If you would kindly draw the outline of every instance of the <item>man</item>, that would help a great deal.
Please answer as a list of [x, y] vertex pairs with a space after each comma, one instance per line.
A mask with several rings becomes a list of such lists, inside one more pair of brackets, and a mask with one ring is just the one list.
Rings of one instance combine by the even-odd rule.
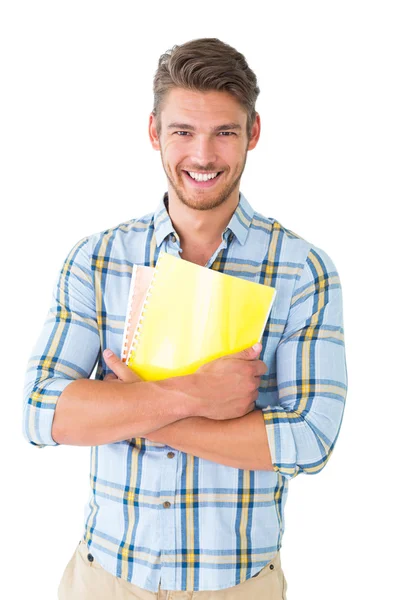
[[[183, 600], [201, 591], [203, 600], [285, 598], [287, 585], [279, 559], [289, 481], [300, 473], [317, 474], [328, 461], [340, 430], [347, 388], [341, 285], [334, 263], [326, 253], [275, 221], [255, 211], [239, 189], [248, 151], [256, 147], [260, 134], [260, 116], [255, 111], [258, 85], [242, 54], [216, 38], [204, 38], [175, 47], [161, 57], [154, 81], [154, 108], [148, 121], [151, 146], [160, 153], [169, 188], [154, 212], [78, 241], [66, 258], [55, 287], [53, 304], [28, 366], [25, 388], [24, 435], [36, 447], [64, 444], [91, 446], [91, 498], [85, 510], [85, 531], [63, 575], [58, 598], [168, 598]], [[154, 267], [162, 250], [199, 265], [275, 287], [278, 293], [262, 337], [262, 348], [250, 348], [205, 364], [192, 375], [152, 382], [142, 380], [119, 359], [132, 268], [135, 263]], [[97, 361], [96, 380], [88, 379]]]

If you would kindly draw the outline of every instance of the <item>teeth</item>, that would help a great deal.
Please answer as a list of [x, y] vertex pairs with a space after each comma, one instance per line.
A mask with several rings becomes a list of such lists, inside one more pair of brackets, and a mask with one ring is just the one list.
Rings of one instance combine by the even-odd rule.
[[212, 179], [216, 177], [218, 173], [204, 174], [200, 174], [193, 172], [189, 172], [189, 175], [194, 179], [198, 181], [206, 181], [210, 179]]

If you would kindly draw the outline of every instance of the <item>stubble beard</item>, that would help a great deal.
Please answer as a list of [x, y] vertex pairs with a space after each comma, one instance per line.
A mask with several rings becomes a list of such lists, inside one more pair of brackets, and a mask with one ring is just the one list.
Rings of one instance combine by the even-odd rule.
[[[220, 191], [215, 193], [214, 195], [206, 189], [197, 191], [195, 189], [191, 194], [187, 192], [184, 187], [185, 185], [182, 179], [185, 175], [181, 172], [179, 176], [182, 183], [178, 186], [167, 170], [164, 162], [162, 152], [160, 151], [163, 167], [168, 180], [178, 199], [186, 206], [193, 209], [202, 211], [211, 210], [221, 205], [226, 202], [239, 183], [246, 164], [247, 156], [247, 150], [246, 148], [243, 164], [237, 177]], [[221, 176], [225, 177], [225, 171]]]

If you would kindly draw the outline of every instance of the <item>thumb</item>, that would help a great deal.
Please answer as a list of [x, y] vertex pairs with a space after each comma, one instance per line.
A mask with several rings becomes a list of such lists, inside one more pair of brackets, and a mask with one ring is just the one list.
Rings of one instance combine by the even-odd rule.
[[232, 356], [234, 356], [241, 359], [252, 360], [258, 357], [262, 348], [262, 344], [258, 342], [252, 346], [248, 348], [246, 348], [239, 352], [238, 352]]

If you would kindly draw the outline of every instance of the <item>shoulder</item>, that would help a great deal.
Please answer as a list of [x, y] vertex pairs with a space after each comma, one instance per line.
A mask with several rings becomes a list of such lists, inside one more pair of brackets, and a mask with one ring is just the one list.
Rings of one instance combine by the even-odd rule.
[[87, 235], [76, 242], [71, 250], [70, 254], [85, 254], [89, 257], [101, 255], [105, 256], [113, 247], [121, 245], [125, 246], [130, 244], [133, 239], [137, 240], [140, 233], [146, 234], [152, 224], [154, 217], [154, 212], [150, 212], [142, 216], [130, 219], [119, 223], [106, 229]]
[[299, 267], [304, 265], [311, 248], [313, 244], [298, 233], [287, 227], [278, 220], [274, 218], [265, 216], [259, 212], [255, 211], [253, 217], [251, 225], [251, 229], [265, 237], [268, 248], [268, 255], [273, 256], [273, 261], [281, 262], [295, 263]]
[[252, 227], [265, 234], [267, 248], [268, 260], [279, 267], [287, 276], [294, 279], [294, 287], [298, 292], [311, 285], [324, 285], [335, 286], [340, 285], [338, 272], [335, 264], [331, 256], [328, 252], [304, 237], [298, 232], [290, 229], [275, 218], [267, 217], [258, 212], [254, 212]]

